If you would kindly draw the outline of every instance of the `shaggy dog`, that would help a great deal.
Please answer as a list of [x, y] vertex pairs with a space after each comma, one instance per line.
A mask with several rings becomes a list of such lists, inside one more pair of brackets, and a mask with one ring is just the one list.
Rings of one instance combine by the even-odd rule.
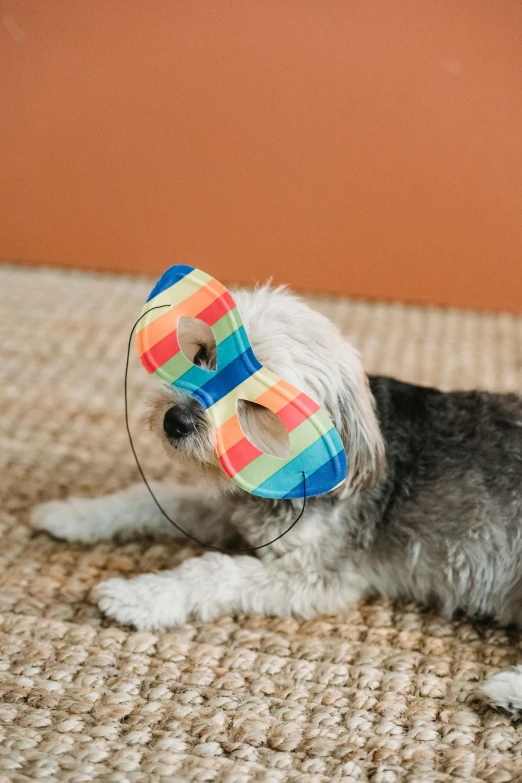
[[[105, 615], [140, 629], [164, 630], [195, 618], [205, 621], [230, 613], [311, 616], [341, 611], [348, 603], [372, 594], [409, 599], [439, 608], [447, 617], [461, 610], [472, 616], [488, 616], [503, 624], [522, 624], [522, 397], [473, 391], [445, 393], [383, 377], [366, 377], [357, 353], [330, 321], [284, 289], [265, 286], [253, 291], [239, 291], [234, 295], [258, 361], [306, 393], [328, 411], [344, 442], [350, 471], [344, 485], [326, 495], [308, 499], [304, 516], [287, 535], [255, 555], [211, 553], [189, 559], [173, 570], [104, 582], [95, 588], [95, 597]], [[150, 424], [172, 457], [205, 477], [204, 488], [188, 488], [174, 483], [153, 485], [160, 503], [188, 532], [222, 547], [239, 535], [245, 546], [256, 547], [286, 530], [301, 508], [302, 501], [264, 499], [251, 496], [226, 480], [214, 451], [213, 432], [198, 401], [171, 387], [159, 388], [150, 408]], [[33, 513], [33, 525], [65, 540], [90, 542], [154, 532], [178, 535], [153, 503], [145, 486], [141, 484], [101, 499], [74, 499], [42, 505]], [[279, 432], [277, 417], [254, 403], [243, 402], [239, 415], [246, 434], [266, 451], [284, 456], [286, 432]], [[482, 694], [493, 704], [517, 716], [522, 708], [522, 672], [517, 669], [495, 675], [482, 686]], [[183, 349], [197, 365], [215, 367], [215, 344], [209, 329], [188, 324]]]

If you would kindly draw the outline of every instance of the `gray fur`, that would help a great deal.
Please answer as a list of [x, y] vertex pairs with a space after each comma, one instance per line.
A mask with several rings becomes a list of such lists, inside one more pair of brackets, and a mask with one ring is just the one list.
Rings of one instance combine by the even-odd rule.
[[[318, 572], [324, 574], [351, 569], [365, 584], [364, 592], [408, 599], [439, 608], [448, 617], [460, 609], [471, 616], [490, 616], [501, 623], [522, 623], [520, 600], [522, 593], [522, 397], [474, 391], [445, 393], [383, 377], [365, 377], [356, 354], [331, 323], [282, 290], [263, 289], [251, 294], [240, 292], [241, 310], [256, 353], [264, 363], [305, 390], [328, 409], [344, 440], [349, 461], [349, 480], [343, 489], [309, 501], [307, 514], [291, 534], [259, 556], [272, 559], [308, 545]], [[299, 502], [262, 500], [232, 489], [227, 482], [229, 506], [226, 512], [245, 541], [254, 547], [282, 532], [298, 512]], [[188, 457], [198, 452], [206, 470], [217, 470], [204, 417], [199, 416], [194, 438], [184, 445]], [[191, 404], [178, 392], [170, 392], [172, 405]], [[161, 415], [156, 422], [156, 431], [161, 430]]]
[[[190, 616], [207, 621], [224, 613], [255, 612], [310, 617], [321, 612], [335, 612], [365, 595], [378, 594], [394, 599], [411, 599], [453, 615], [458, 609], [477, 617], [488, 616], [503, 624], [522, 624], [522, 397], [481, 392], [443, 392], [382, 377], [366, 378], [357, 352], [328, 320], [285, 291], [266, 286], [251, 292], [237, 292], [236, 300], [257, 358], [267, 367], [309, 395], [329, 413], [343, 439], [349, 463], [348, 478], [341, 488], [324, 496], [309, 499], [305, 515], [286, 536], [252, 556], [211, 553], [190, 559], [170, 571], [102, 582], [93, 594], [105, 614], [141, 629], [162, 629], [185, 623]], [[239, 535], [245, 545], [257, 547], [285, 531], [300, 511], [301, 501], [271, 501], [250, 496], [230, 483], [217, 460], [212, 429], [200, 404], [177, 389], [162, 388], [153, 396], [148, 421], [171, 457], [208, 480], [198, 490], [173, 484], [157, 487], [162, 502], [192, 536], [221, 546]], [[98, 500], [78, 499], [44, 505], [33, 512], [33, 525], [70, 540], [97, 541], [113, 536], [165, 531], [169, 527], [142, 484]], [[483, 686], [482, 695], [497, 707], [522, 715], [522, 670], [496, 675]], [[249, 427], [272, 444], [277, 435], [265, 413], [245, 401]], [[189, 345], [195, 363], [212, 362], [216, 350], [198, 333]], [[178, 416], [193, 423], [190, 431], [181, 435], [172, 420]]]
[[[386, 448], [386, 466], [376, 486], [340, 500], [331, 495], [309, 500], [310, 509], [320, 507], [322, 520], [335, 517], [334, 547], [330, 546], [326, 529], [322, 546], [330, 569], [336, 567], [348, 559], [368, 582], [369, 590], [391, 598], [409, 598], [439, 608], [448, 616], [460, 609], [473, 616], [490, 616], [504, 624], [522, 622], [522, 400], [519, 396], [469, 392], [445, 393], [379, 377], [369, 379]], [[258, 517], [252, 527], [279, 516], [286, 525], [289, 510], [282, 504], [235, 497], [235, 504], [248, 506], [248, 518]]]

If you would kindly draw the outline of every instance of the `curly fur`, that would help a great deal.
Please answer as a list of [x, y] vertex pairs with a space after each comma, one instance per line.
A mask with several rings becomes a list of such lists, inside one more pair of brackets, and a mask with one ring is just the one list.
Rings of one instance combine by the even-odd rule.
[[[471, 392], [444, 393], [382, 377], [366, 377], [357, 353], [330, 322], [284, 289], [264, 286], [253, 291], [239, 291], [235, 296], [256, 356], [263, 364], [307, 393], [329, 412], [344, 441], [350, 472], [344, 486], [326, 496], [310, 499], [304, 518], [288, 535], [255, 557], [211, 553], [187, 561], [178, 569], [128, 580], [114, 579], [98, 585], [95, 596], [106, 615], [142, 629], [162, 629], [185, 622], [191, 615], [208, 620], [229, 612], [261, 612], [279, 615], [297, 614], [306, 617], [342, 609], [349, 602], [374, 593], [438, 606], [448, 616], [460, 609], [475, 617], [487, 615], [504, 624], [522, 624], [522, 399], [516, 396]], [[212, 430], [199, 404], [178, 390], [159, 388], [149, 408], [149, 424], [173, 459], [191, 465], [207, 482], [197, 491], [170, 484], [155, 487], [164, 506], [188, 529], [203, 539], [223, 543], [238, 535], [249, 545], [256, 546], [284, 531], [297, 512], [300, 502], [266, 500], [250, 496], [229, 483], [215, 456]], [[36, 509], [33, 524], [70, 540], [94, 541], [121, 534], [168, 530], [168, 525], [141, 485], [100, 500], [73, 500]], [[481, 692], [493, 705], [515, 712], [522, 703], [522, 673], [518, 670], [486, 682]], [[254, 437], [264, 438], [267, 449], [277, 449], [280, 439], [265, 412], [245, 402], [244, 414]], [[165, 433], [162, 423], [167, 409], [182, 406], [194, 421], [194, 432], [174, 440]], [[191, 343], [194, 353], [204, 338], [201, 333]], [[207, 361], [212, 361], [212, 345], [208, 345]]]

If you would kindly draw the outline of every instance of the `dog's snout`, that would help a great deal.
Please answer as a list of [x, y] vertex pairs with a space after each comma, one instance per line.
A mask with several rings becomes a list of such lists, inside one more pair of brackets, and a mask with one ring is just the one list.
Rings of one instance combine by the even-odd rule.
[[184, 437], [188, 435], [195, 430], [195, 424], [194, 417], [190, 410], [185, 409], [181, 406], [173, 406], [167, 410], [164, 417], [163, 424], [164, 431], [168, 438], [177, 439]]

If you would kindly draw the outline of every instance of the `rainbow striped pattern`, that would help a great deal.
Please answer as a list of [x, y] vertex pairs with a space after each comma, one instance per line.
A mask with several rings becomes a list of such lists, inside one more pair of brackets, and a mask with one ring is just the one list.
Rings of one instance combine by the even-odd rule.
[[[311, 496], [326, 493], [342, 483], [347, 473], [346, 455], [339, 435], [328, 415], [308, 396], [267, 369], [255, 357], [233, 298], [219, 282], [200, 270], [186, 265], [176, 265], [167, 270], [154, 287], [144, 307], [136, 337], [139, 356], [146, 370], [160, 380], [190, 393], [205, 409], [215, 433], [216, 451], [223, 470], [238, 486], [252, 494], [269, 498], [297, 498], [303, 496], [303, 471], [306, 477], [306, 495]], [[290, 442], [290, 456], [285, 460], [260, 451], [245, 437], [236, 412], [238, 399], [253, 401], [273, 411], [288, 429]], [[181, 351], [177, 337], [178, 320], [182, 316], [195, 317], [206, 323], [213, 331], [217, 347], [217, 365], [214, 371], [195, 366]]]

